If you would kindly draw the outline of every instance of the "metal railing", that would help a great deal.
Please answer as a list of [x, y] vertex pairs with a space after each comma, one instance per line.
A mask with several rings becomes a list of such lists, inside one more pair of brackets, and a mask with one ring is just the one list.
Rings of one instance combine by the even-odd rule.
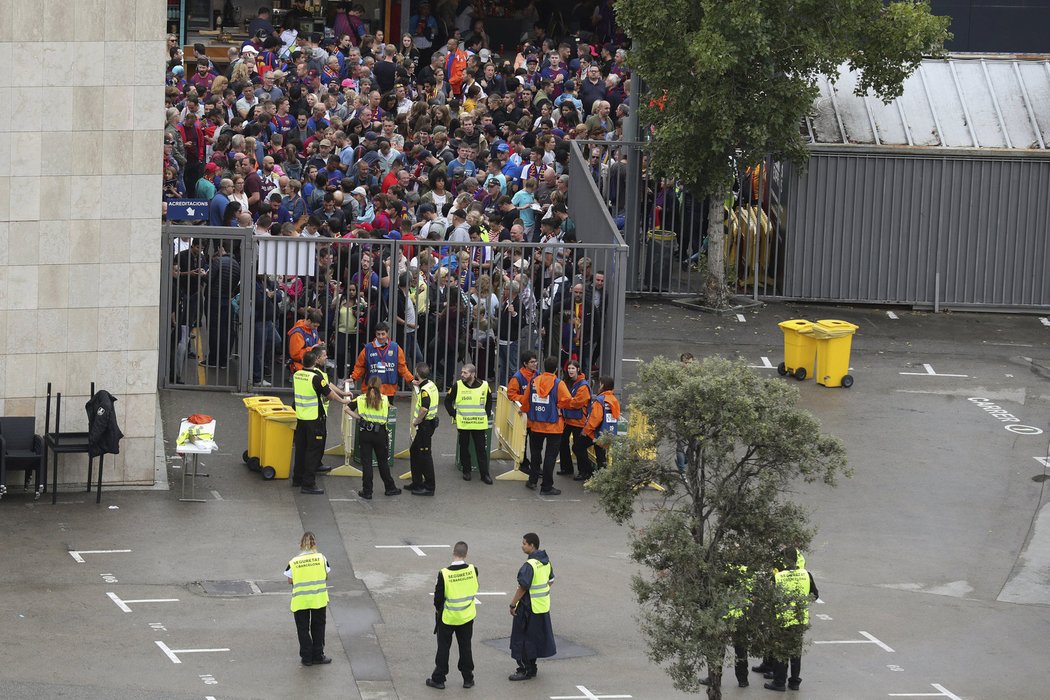
[[481, 377], [504, 385], [526, 350], [558, 357], [561, 365], [576, 359], [588, 375], [608, 374], [620, 380], [627, 251], [622, 243], [500, 242], [449, 245], [439, 241], [252, 236], [252, 229], [167, 225], [164, 232], [160, 386], [235, 391], [255, 389], [288, 390], [291, 386], [291, 337], [314, 329], [328, 350], [330, 376], [340, 381], [351, 375], [364, 345], [373, 340], [379, 323], [389, 324], [391, 338], [404, 350], [408, 369], [425, 360], [442, 390], [456, 381], [463, 363], [475, 364]]
[[[706, 276], [708, 208], [706, 199], [697, 198], [674, 180], [653, 176], [643, 142], [578, 141], [585, 163], [582, 172], [596, 184], [598, 192], [630, 250], [631, 260], [626, 292], [633, 295], [680, 297], [702, 295]], [[725, 236], [726, 280], [732, 294], [758, 296], [780, 296], [784, 265], [784, 233], [786, 229], [782, 202], [786, 182], [782, 165], [770, 158], [758, 166], [738, 173], [726, 211]], [[635, 166], [640, 170], [631, 177]]]

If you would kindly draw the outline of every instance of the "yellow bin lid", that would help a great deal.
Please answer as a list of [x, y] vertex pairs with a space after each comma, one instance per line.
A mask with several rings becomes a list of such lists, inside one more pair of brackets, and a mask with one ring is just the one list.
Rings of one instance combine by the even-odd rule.
[[295, 408], [287, 406], [281, 405], [279, 406], [265, 406], [258, 409], [260, 414], [264, 419], [288, 423], [297, 421]]
[[848, 336], [854, 334], [859, 327], [847, 321], [826, 319], [824, 320], [818, 320], [814, 325], [813, 330], [815, 335], [824, 338], [834, 338]]
[[258, 405], [271, 404], [281, 404], [281, 398], [274, 396], [250, 396], [242, 399], [243, 403], [246, 408], [250, 409]]
[[778, 326], [783, 330], [793, 330], [802, 333], [807, 333], [812, 331], [814, 324], [808, 320], [800, 319], [792, 319], [778, 323]]

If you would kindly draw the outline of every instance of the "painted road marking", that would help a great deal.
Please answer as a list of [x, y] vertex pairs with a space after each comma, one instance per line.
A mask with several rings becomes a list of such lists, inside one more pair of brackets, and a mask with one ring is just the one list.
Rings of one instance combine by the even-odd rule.
[[585, 687], [577, 684], [576, 689], [583, 695], [567, 696], [549, 696], [551, 700], [594, 700], [623, 699], [632, 698], [632, 695], [620, 694], [596, 694]]
[[179, 599], [149, 599], [123, 600], [114, 593], [112, 592], [107, 592], [106, 595], [125, 613], [130, 613], [133, 611], [127, 604], [150, 603], [179, 602]]
[[814, 641], [813, 644], [876, 644], [887, 652], [894, 653], [894, 650], [884, 643], [865, 631], [859, 631], [859, 634], [867, 638], [864, 640], [843, 640], [821, 641]]
[[934, 693], [889, 693], [888, 695], [892, 697], [946, 697], [952, 700], [962, 700], [958, 696], [952, 693], [939, 684], [934, 683], [930, 685], [940, 692]]
[[622, 361], [623, 362], [639, 363], [643, 361], [642, 359], [638, 358], [623, 358]]
[[162, 641], [155, 641], [155, 643], [168, 657], [174, 664], [180, 664], [182, 663], [177, 654], [195, 653], [228, 652], [232, 650], [228, 648], [198, 649], [179, 649], [175, 650], [171, 649]]
[[1050, 469], [1050, 458], [1042, 457], [1033, 457], [1034, 459], [1045, 467]]
[[829, 615], [819, 613], [814, 616], [818, 618], [825, 621], [829, 621], [833, 620], [833, 617]]
[[742, 323], [746, 322], [746, 319], [744, 315], [739, 313], [735, 315], [738, 321], [738, 322]]
[[215, 499], [215, 500], [222, 501], [224, 500], [221, 496], [218, 491], [215, 490], [211, 490], [211, 493]]
[[1046, 317], [1042, 317], [1039, 319], [1041, 324], [1045, 326], [1050, 326], [1050, 318]]
[[951, 374], [937, 373], [930, 364], [923, 363], [925, 364], [921, 365], [925, 368], [926, 372], [899, 372], [900, 375], [917, 376], [933, 376], [952, 377], [967, 378], [969, 375], [961, 374]]
[[999, 405], [985, 397], [971, 397], [967, 400], [980, 408], [993, 417], [1001, 422], [1008, 424], [1003, 426], [1003, 428], [1013, 433], [1023, 435], [1038, 435], [1043, 433], [1042, 429], [1034, 426], [1024, 425], [1020, 424], [1020, 419], [1010, 413]]
[[423, 549], [428, 548], [449, 548], [450, 546], [446, 544], [441, 544], [437, 545], [376, 545], [375, 548], [380, 549], [397, 549], [401, 548], [410, 549], [417, 554], [417, 556], [423, 557], [427, 556]]
[[69, 550], [68, 552], [73, 559], [78, 563], [86, 563], [82, 556], [83, 554], [98, 554], [121, 553], [129, 553], [133, 550], [127, 549], [114, 549], [112, 550]]
[[887, 311], [886, 313], [889, 319], [896, 320], [899, 318], [895, 312], [891, 311]]
[[763, 356], [760, 358], [763, 364], [759, 365], [748, 365], [749, 368], [775, 369], [774, 364], [773, 366], [768, 357]]

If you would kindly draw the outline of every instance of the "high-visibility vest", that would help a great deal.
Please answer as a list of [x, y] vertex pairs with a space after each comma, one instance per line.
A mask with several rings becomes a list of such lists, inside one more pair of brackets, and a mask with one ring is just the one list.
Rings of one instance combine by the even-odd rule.
[[475, 596], [479, 589], [476, 568], [472, 565], [468, 565], [465, 569], [452, 570], [447, 567], [441, 570], [444, 586], [444, 592], [445, 598], [442, 613], [442, 622], [448, 625], [461, 625], [473, 620], [476, 616]]
[[526, 562], [533, 567], [533, 578], [529, 589], [530, 605], [532, 613], [547, 613], [550, 609], [550, 588], [549, 583], [551, 572], [551, 566], [549, 562], [545, 564], [536, 559], [529, 558]]
[[[775, 581], [778, 587], [786, 593], [799, 598], [807, 598], [810, 594], [810, 577], [807, 570], [799, 568], [775, 572]], [[778, 618], [785, 627], [801, 624], [808, 624], [809, 620], [808, 607], [808, 601], [792, 601], [784, 611], [778, 613]]]
[[605, 396], [600, 394], [594, 399], [601, 407], [603, 411], [603, 417], [602, 422], [596, 431], [595, 437], [607, 433], [615, 435], [618, 427], [618, 419], [613, 412], [611, 403], [607, 401]]
[[391, 341], [385, 347], [377, 348], [374, 342], [368, 343], [365, 348], [366, 372], [366, 380], [372, 376], [378, 376], [382, 384], [396, 384], [398, 380], [397, 370], [399, 359], [399, 348], [397, 344]]
[[481, 382], [479, 386], [475, 388], [467, 387], [463, 380], [458, 380], [456, 387], [455, 411], [456, 415], [456, 427], [461, 430], [483, 430], [489, 427], [488, 417], [486, 411], [486, 407], [489, 391], [489, 386], [487, 382]]
[[[562, 418], [570, 420], [578, 420], [584, 418], [584, 408], [578, 409], [562, 409]], [[570, 389], [570, 394], [575, 397], [579, 389], [584, 386], [589, 386], [588, 380], [581, 378], [574, 383]]]
[[325, 557], [318, 552], [307, 552], [292, 559], [289, 563], [292, 579], [292, 586], [291, 611], [325, 608], [328, 604], [329, 598], [327, 590], [327, 563]]
[[[740, 565], [736, 567], [741, 575], [740, 581], [744, 590], [750, 595], [753, 587], [753, 577], [747, 576], [747, 566]], [[743, 617], [744, 613], [742, 608], [735, 607], [729, 609], [723, 618], [729, 620], [738, 620]]]
[[368, 406], [365, 395], [360, 395], [355, 399], [356, 405], [356, 410], [365, 421], [384, 425], [388, 422], [389, 406], [389, 401], [387, 397], [381, 395], [381, 402], [379, 408], [372, 408]]
[[[297, 419], [306, 421], [315, 420], [322, 416], [327, 416], [328, 408], [328, 400], [319, 397], [313, 386], [313, 376], [320, 376], [322, 387], [327, 386], [327, 376], [315, 368], [298, 370], [293, 376], [293, 382], [294, 400]], [[323, 414], [319, 414], [319, 406], [323, 408]]]
[[422, 400], [424, 393], [428, 396], [430, 400], [427, 414], [425, 420], [432, 420], [437, 416], [439, 399], [439, 394], [437, 386], [430, 380], [421, 385], [417, 394], [413, 415], [413, 419], [418, 416], [419, 412], [422, 407]]
[[555, 378], [551, 391], [547, 396], [540, 396], [534, 387], [535, 377], [529, 384], [526, 390], [529, 394], [529, 407], [527, 415], [529, 420], [536, 422], [556, 424], [559, 419], [559, 410], [557, 406], [558, 391], [560, 379]]

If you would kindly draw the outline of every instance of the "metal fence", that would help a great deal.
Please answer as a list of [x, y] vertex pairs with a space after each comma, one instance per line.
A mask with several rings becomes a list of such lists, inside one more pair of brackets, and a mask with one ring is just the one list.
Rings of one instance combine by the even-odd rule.
[[[579, 173], [595, 183], [600, 197], [629, 248], [632, 257], [626, 292], [633, 295], [660, 296], [696, 296], [702, 293], [706, 276], [707, 227], [708, 215], [706, 199], [696, 197], [674, 180], [654, 176], [642, 142], [581, 141], [584, 164]], [[782, 165], [770, 159], [759, 166], [739, 171], [726, 207], [725, 242], [726, 278], [732, 293], [757, 297], [781, 294], [784, 258], [784, 225], [781, 203], [786, 185]], [[581, 207], [580, 198], [570, 196], [570, 207]], [[579, 179], [574, 172], [570, 186]]]
[[476, 242], [453, 245], [432, 241], [252, 236], [252, 229], [166, 225], [162, 261], [166, 282], [162, 287], [161, 386], [212, 390], [291, 389], [292, 337], [314, 331], [327, 346], [331, 379], [340, 381], [351, 375], [364, 345], [373, 340], [378, 324], [388, 324], [391, 336], [405, 352], [408, 369], [425, 360], [440, 388], [446, 389], [456, 380], [462, 363], [476, 364], [479, 376], [502, 385], [517, 368], [523, 351], [578, 361], [589, 375], [608, 374], [620, 382], [627, 250], [620, 243], [574, 243]]

